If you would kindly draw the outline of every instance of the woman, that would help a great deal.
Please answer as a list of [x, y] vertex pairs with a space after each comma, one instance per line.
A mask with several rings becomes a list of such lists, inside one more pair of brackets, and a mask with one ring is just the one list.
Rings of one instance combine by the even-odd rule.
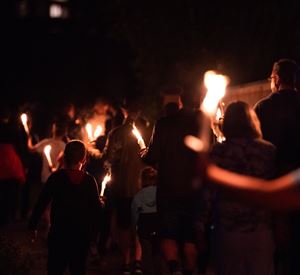
[[[215, 218], [216, 264], [216, 274], [229, 275], [241, 275], [245, 274], [258, 275], [262, 274], [266, 275], [273, 274], [273, 243], [271, 223], [271, 214], [268, 210], [248, 205], [223, 188], [218, 187], [215, 193], [214, 214]], [[226, 139], [225, 142], [216, 144], [212, 149], [211, 156], [216, 165], [237, 173], [267, 179], [273, 176], [275, 161], [275, 148], [272, 144], [265, 141], [262, 138], [259, 122], [253, 110], [244, 102], [237, 101], [229, 105], [225, 113], [223, 125], [223, 133]]]

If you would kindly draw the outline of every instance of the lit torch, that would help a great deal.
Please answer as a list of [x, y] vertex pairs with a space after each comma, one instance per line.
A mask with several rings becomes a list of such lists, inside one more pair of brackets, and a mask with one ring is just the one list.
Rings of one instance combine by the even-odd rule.
[[53, 167], [53, 165], [50, 154], [51, 150], [51, 145], [46, 145], [44, 148], [44, 153], [48, 162], [49, 167], [52, 169]]
[[29, 134], [28, 119], [28, 118], [26, 113], [22, 113], [20, 117], [24, 128], [27, 134]]
[[203, 111], [204, 116], [202, 120], [200, 125], [201, 129], [197, 138], [193, 136], [187, 136], [185, 140], [186, 145], [197, 152], [203, 151], [208, 151], [209, 147], [210, 137], [211, 119], [215, 119], [216, 117], [217, 107], [221, 99], [225, 94], [226, 88], [228, 84], [229, 80], [226, 76], [220, 74], [216, 74], [216, 72], [212, 71], [206, 71], [204, 78], [204, 83], [207, 89], [206, 95], [201, 106], [201, 110]]
[[92, 142], [93, 140], [93, 132], [92, 125], [91, 123], [87, 123], [85, 127], [89, 141]]
[[111, 180], [111, 174], [109, 173], [107, 174], [106, 174], [101, 184], [101, 190], [100, 195], [101, 197], [105, 194], [104, 193], [107, 183]]
[[97, 125], [97, 126], [94, 132], [93, 137], [95, 141], [102, 133], [103, 131], [103, 129], [101, 125]]
[[140, 133], [135, 125], [136, 124], [133, 124], [133, 128], [132, 132], [137, 139], [139, 145], [141, 150], [146, 148], [145, 143]]

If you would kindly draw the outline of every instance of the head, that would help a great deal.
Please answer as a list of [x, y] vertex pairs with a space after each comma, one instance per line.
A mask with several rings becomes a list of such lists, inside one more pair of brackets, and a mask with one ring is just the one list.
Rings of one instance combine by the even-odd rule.
[[185, 90], [180, 93], [180, 101], [181, 105], [185, 108], [195, 108], [196, 104], [196, 95], [193, 91], [189, 91]]
[[262, 133], [260, 127], [260, 123], [258, 118], [254, 111], [247, 103], [241, 101], [237, 101], [228, 105], [228, 106], [225, 112], [222, 129], [224, 135], [226, 139], [235, 138], [248, 138], [253, 139], [258, 138], [262, 138]]
[[288, 88], [289, 89], [293, 89], [295, 88], [297, 72], [298, 71], [298, 67], [297, 63], [293, 60], [289, 59], [280, 59], [280, 60], [274, 63], [272, 71], [270, 78], [271, 84], [271, 90], [274, 92], [279, 91], [279, 90]]
[[67, 123], [63, 120], [60, 119], [60, 120], [54, 122], [52, 126], [52, 135], [55, 137], [63, 137], [67, 135]]
[[141, 175], [142, 186], [143, 188], [149, 186], [156, 185], [157, 175], [157, 171], [151, 167], [147, 167], [143, 169]]
[[78, 166], [80, 166], [80, 167], [85, 163], [86, 159], [86, 149], [84, 143], [79, 140], [71, 140], [71, 141], [67, 143], [64, 152], [64, 161], [67, 168]]

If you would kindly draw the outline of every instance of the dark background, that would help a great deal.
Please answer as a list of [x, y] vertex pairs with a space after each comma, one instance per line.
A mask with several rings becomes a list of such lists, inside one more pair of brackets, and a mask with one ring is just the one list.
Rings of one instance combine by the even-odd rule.
[[[150, 102], [162, 92], [172, 89], [178, 85], [188, 90], [197, 87], [207, 69], [217, 69], [230, 76], [231, 85], [266, 79], [269, 75], [273, 62], [282, 57], [292, 58], [299, 62], [300, 25], [298, 18], [300, 4], [296, 1], [243, 1], [234, 4], [229, 1], [225, 1], [173, 0], [156, 1], [82, 0], [3, 0], [1, 26], [1, 93], [6, 95], [11, 102], [36, 102], [48, 104], [70, 100], [78, 104], [85, 104], [101, 96], [113, 98], [122, 97], [141, 97]], [[49, 18], [49, 8], [54, 3], [64, 8], [67, 14], [64, 18]]]

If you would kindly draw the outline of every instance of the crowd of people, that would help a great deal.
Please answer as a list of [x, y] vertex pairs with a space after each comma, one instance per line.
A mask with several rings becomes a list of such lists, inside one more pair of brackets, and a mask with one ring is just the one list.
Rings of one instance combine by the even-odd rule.
[[[108, 103], [98, 102], [93, 114], [85, 120], [77, 116], [73, 104], [66, 105], [63, 115], [57, 116], [52, 125], [51, 136], [40, 140], [30, 130], [26, 132], [20, 121], [13, 120], [9, 113], [2, 111], [0, 126], [0, 227], [15, 222], [18, 217], [27, 220], [31, 239], [35, 240], [37, 230], [43, 228], [48, 240], [48, 275], [62, 275], [68, 267], [70, 274], [85, 274], [88, 253], [102, 255], [113, 247], [119, 247], [122, 256], [121, 275], [164, 274], [178, 275], [205, 274], [210, 270], [216, 275], [292, 275], [300, 273], [299, 234], [300, 225], [298, 185], [300, 181], [300, 158], [299, 154], [300, 144], [300, 95], [296, 88], [298, 66], [293, 60], [282, 59], [274, 63], [270, 79], [272, 93], [253, 107], [242, 101], [233, 102], [228, 105], [218, 126], [223, 140], [216, 139], [213, 129], [209, 129], [211, 135], [209, 152], [197, 152], [187, 147], [184, 142], [186, 136], [197, 136], [204, 126], [201, 123], [206, 115], [201, 111], [192, 91], [181, 91], [179, 103], [166, 106], [164, 113], [155, 123], [153, 128], [143, 116], [138, 101], [129, 101], [114, 109]], [[134, 129], [138, 129], [144, 141], [132, 134]], [[45, 146], [51, 146], [50, 160], [45, 151]], [[111, 176], [111, 180], [106, 185], [105, 176]], [[95, 127], [91, 135], [90, 127]]]

